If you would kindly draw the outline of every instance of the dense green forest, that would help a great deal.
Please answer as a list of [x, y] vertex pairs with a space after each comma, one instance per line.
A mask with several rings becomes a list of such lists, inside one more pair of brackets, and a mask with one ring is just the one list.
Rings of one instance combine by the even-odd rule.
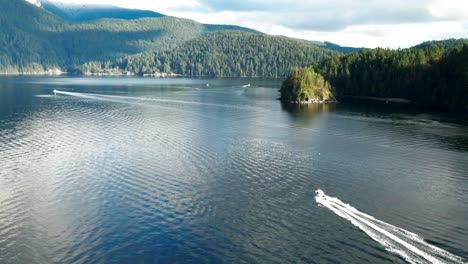
[[[60, 18], [44, 9], [28, 3], [23, 0], [0, 0], [1, 9], [0, 16], [0, 73], [39, 73], [52, 69], [58, 69], [73, 73], [90, 72], [105, 68], [107, 72], [110, 65], [121, 67], [138, 73], [171, 72], [192, 75], [221, 76], [282, 76], [293, 66], [304, 66], [327, 56], [337, 54], [331, 50], [343, 48], [338, 46], [330, 48], [309, 42], [281, 37], [272, 37], [251, 29], [227, 25], [204, 25], [191, 20], [167, 16], [130, 19], [136, 10], [109, 9], [100, 16], [120, 16], [127, 11], [128, 19], [110, 19], [106, 18], [78, 23]], [[235, 43], [221, 43], [231, 40]], [[233, 32], [229, 31], [240, 31], [245, 33]]]
[[254, 76], [271, 77], [286, 76], [293, 66], [304, 66], [331, 56], [339, 55], [339, 53], [307, 44], [307, 43], [283, 37], [276, 37], [260, 34], [236, 31], [222, 31], [189, 41], [175, 49], [135, 55], [126, 57], [114, 63], [102, 63], [98, 62], [85, 64], [82, 71], [94, 73], [107, 72], [115, 70], [126, 71], [138, 74], [168, 73], [172, 72], [188, 76], [229, 77], [239, 77]]
[[128, 55], [174, 48], [188, 41], [216, 31], [233, 29], [250, 32], [257, 32], [250, 29], [235, 26], [207, 25], [201, 24], [191, 20], [166, 16], [158, 18], [143, 18], [134, 20], [112, 19], [103, 19], [79, 23], [64, 20], [38, 7], [21, 0], [0, 0], [1, 11], [0, 16], [0, 72], [38, 72], [51, 68], [61, 68], [65, 70], [80, 68], [83, 63], [97, 60], [101, 61], [114, 60]]
[[286, 80], [283, 83], [280, 90], [280, 99], [284, 102], [288, 103], [292, 102], [299, 103], [307, 103], [311, 102], [315, 103], [330, 102], [334, 102], [335, 98], [333, 94], [331, 85], [327, 82], [321, 74], [317, 72], [312, 67], [296, 68], [298, 67], [292, 69]]
[[314, 64], [314, 68], [330, 82], [336, 91], [336, 96], [340, 98], [348, 96], [385, 97], [403, 98], [423, 105], [457, 109], [468, 109], [468, 40], [450, 40], [448, 41], [428, 42], [423, 45], [412, 48], [399, 50], [380, 49], [368, 50], [339, 57], [330, 58]]
[[462, 47], [464, 44], [468, 44], [468, 39], [464, 38], [460, 38], [462, 39], [454, 39], [438, 40], [426, 41], [419, 44], [413, 47], [414, 48], [424, 49], [437, 47], [440, 49], [444, 50]]

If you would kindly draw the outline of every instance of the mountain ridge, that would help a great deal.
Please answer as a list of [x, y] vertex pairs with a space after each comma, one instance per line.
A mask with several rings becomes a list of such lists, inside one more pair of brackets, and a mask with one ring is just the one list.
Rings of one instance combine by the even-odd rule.
[[[79, 22], [68, 21], [53, 14], [43, 8], [22, 0], [0, 0], [1, 5], [5, 11], [0, 13], [0, 20], [2, 24], [0, 39], [0, 72], [7, 73], [39, 73], [57, 68], [63, 71], [75, 71], [88, 62], [98, 61], [109, 64], [121, 58], [142, 53], [151, 53], [175, 50], [188, 41], [203, 38], [211, 33], [222, 31], [240, 31], [252, 34], [266, 35], [265, 34], [251, 29], [228, 25], [210, 25], [202, 24], [192, 20], [168, 16], [133, 19], [131, 20], [108, 18]], [[320, 47], [313, 51], [323, 52]], [[243, 49], [239, 48], [238, 52], [242, 53]], [[274, 40], [267, 37], [267, 41]], [[297, 52], [304, 52], [306, 48]], [[290, 39], [296, 43], [301, 42]], [[247, 45], [252, 44], [243, 42]]]
[[86, 62], [96, 60], [113, 60], [127, 55], [173, 48], [187, 41], [209, 33], [224, 30], [238, 30], [255, 31], [234, 26], [212, 25], [205, 25], [191, 20], [167, 16], [156, 18], [142, 18], [133, 20], [113, 19], [106, 18], [78, 23], [65, 20], [47, 11], [43, 8], [22, 0], [0, 0], [3, 10], [0, 14], [0, 22], [2, 26], [0, 30], [0, 73], [41, 72], [50, 68], [60, 68], [64, 70], [78, 66]]
[[[54, 69], [71, 72], [82, 72], [85, 64], [107, 69], [111, 65], [120, 65], [126, 59], [137, 59], [140, 69], [133, 71], [139, 74], [153, 73], [166, 70], [183, 69], [182, 65], [193, 66], [190, 75], [201, 70], [202, 74], [215, 77], [218, 73], [222, 76], [245, 76], [249, 75], [280, 76], [287, 72], [286, 68], [310, 64], [327, 57], [361, 51], [361, 48], [344, 47], [328, 42], [311, 41], [278, 36], [271, 36], [252, 29], [231, 25], [216, 25], [202, 24], [192, 20], [162, 15], [158, 17], [143, 17], [135, 19], [109, 18], [102, 14], [100, 18], [78, 22], [65, 19], [45, 9], [41, 4], [49, 1], [23, 0], [0, 0], [4, 12], [0, 12], [0, 73], [39, 73]], [[235, 41], [239, 46], [220, 45], [221, 38], [227, 41]], [[154, 57], [170, 58], [170, 62], [158, 64], [159, 59]], [[227, 65], [225, 61], [219, 61], [227, 58], [237, 65]], [[275, 69], [274, 73], [265, 71], [267, 68]], [[188, 45], [195, 45], [196, 50], [192, 51]], [[278, 43], [286, 45], [288, 49], [283, 49]], [[218, 32], [228, 32], [224, 34], [210, 35]], [[265, 62], [272, 65], [259, 65]], [[268, 50], [261, 50], [268, 46]], [[275, 59], [275, 55], [282, 59]], [[221, 65], [226, 68], [220, 70]]]

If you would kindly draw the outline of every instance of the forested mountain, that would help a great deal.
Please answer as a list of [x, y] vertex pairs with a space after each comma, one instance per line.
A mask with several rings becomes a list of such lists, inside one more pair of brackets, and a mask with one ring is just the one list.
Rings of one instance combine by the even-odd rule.
[[430, 41], [426, 41], [422, 43], [415, 46], [413, 47], [415, 48], [424, 49], [437, 47], [441, 49], [450, 49], [462, 47], [464, 45], [468, 43], [468, 39], [462, 39], [450, 39], [442, 40]]
[[[204, 25], [188, 20], [171, 17], [153, 18], [146, 18], [135, 20], [121, 20], [103, 19], [91, 22], [81, 23], [70, 23], [52, 15], [32, 5], [26, 6], [20, 1], [0, 0], [0, 2], [5, 2], [9, 9], [18, 10], [11, 12], [0, 12], [0, 19], [2, 23], [0, 38], [1, 48], [0, 71], [7, 67], [26, 72], [34, 64], [40, 64], [46, 67], [52, 66], [67, 68], [93, 60], [111, 60], [131, 54], [173, 48], [187, 41], [212, 31]], [[23, 16], [16, 16], [20, 8]]]
[[[269, 37], [261, 33], [250, 29], [234, 26], [200, 24], [191, 20], [167, 16], [156, 18], [144, 18], [132, 20], [114, 19], [102, 19], [78, 23], [61, 19], [42, 8], [29, 3], [23, 0], [0, 0], [0, 5], [3, 9], [0, 13], [0, 72], [6, 73], [27, 72], [34, 72], [39, 73], [51, 68], [58, 68], [68, 71], [74, 71], [81, 68], [83, 64], [93, 61], [110, 62], [136, 54], [145, 53], [134, 58], [144, 58], [149, 54], [162, 56], [160, 60], [171, 60], [171, 69], [177, 70], [179, 65], [183, 65], [183, 61], [193, 68], [190, 74], [195, 74], [198, 63], [210, 63], [215, 59], [225, 59], [214, 54], [208, 54], [206, 49], [196, 48], [201, 54], [188, 53], [191, 45], [204, 45], [221, 44], [214, 38], [226, 35], [210, 35], [210, 33], [229, 30], [244, 31], [252, 34], [242, 35], [236, 34], [232, 36], [247, 37], [244, 41], [236, 37], [237, 44], [246, 45], [243, 49], [238, 45], [236, 57], [247, 58], [254, 56], [246, 52], [257, 52], [256, 48], [247, 45], [258, 45], [253, 41], [254, 35], [261, 41], [272, 41], [276, 43], [262, 43], [275, 48], [279, 53], [269, 53], [265, 51], [261, 63], [268, 63], [261, 67], [273, 67], [274, 72], [267, 72], [271, 76], [279, 75], [291, 65], [295, 65], [298, 60], [307, 59], [299, 65], [312, 62], [321, 58], [326, 54], [334, 54], [328, 50], [317, 47], [311, 44], [306, 45], [301, 41], [284, 38]], [[255, 74], [260, 71], [258, 61], [253, 61], [249, 64], [246, 60], [239, 64], [246, 66], [240, 76]], [[218, 67], [210, 68], [201, 72], [212, 76], [220, 72]], [[277, 41], [282, 38], [285, 46], [290, 51], [280, 51]], [[274, 57], [279, 54], [281, 59], [293, 59], [289, 64]], [[223, 76], [230, 75], [235, 71], [231, 69], [222, 72]], [[297, 55], [280, 55], [291, 52], [293, 45]], [[221, 52], [227, 47], [213, 47]], [[250, 64], [254, 64], [255, 69], [249, 68]], [[226, 62], [218, 61], [223, 67]], [[230, 68], [239, 66], [234, 63]], [[224, 54], [228, 57], [233, 54]], [[193, 40], [190, 45], [186, 43]]]
[[315, 64], [314, 68], [328, 80], [335, 89], [337, 97], [352, 96], [379, 97], [391, 97], [402, 98], [425, 105], [437, 107], [468, 110], [468, 40], [452, 40], [426, 43], [422, 46], [400, 50], [378, 49], [359, 52], [340, 57], [330, 58]]
[[87, 21], [105, 18], [125, 19], [127, 20], [152, 17], [157, 18], [165, 15], [152, 11], [129, 9], [112, 6], [96, 5], [75, 4], [55, 2], [46, 0], [40, 0], [39, 3], [44, 9], [55, 15], [60, 17], [65, 20], [77, 22]]
[[86, 62], [94, 60], [113, 60], [127, 55], [173, 48], [187, 41], [215, 31], [230, 29], [243, 30], [253, 32], [253, 30], [234, 26], [208, 25], [201, 24], [191, 20], [173, 17], [145, 18], [135, 20], [105, 19], [80, 23], [73, 23], [62, 19], [46, 11], [42, 8], [21, 0], [0, 0], [0, 5], [3, 9], [0, 13], [0, 72], [37, 72], [56, 67], [67, 69], [77, 67]]
[[122, 71], [127, 71], [138, 74], [168, 73], [170, 72], [190, 76], [227, 77], [237, 77], [256, 76], [271, 77], [286, 76], [292, 67], [299, 66], [304, 66], [331, 56], [339, 55], [339, 53], [307, 44], [303, 41], [299, 41], [283, 37], [279, 37], [236, 31], [223, 31], [214, 33], [189, 41], [177, 48], [169, 50], [140, 54], [124, 58], [115, 63], [93, 63], [85, 65], [83, 72], [99, 73], [108, 71], [117, 68]]
[[60, 19], [51, 15], [32, 4], [17, 0], [0, 0], [0, 5], [2, 9], [0, 13], [0, 72], [13, 72], [19, 70], [25, 70], [25, 71], [42, 69], [42, 65], [55, 66], [62, 60], [56, 47], [47, 38], [48, 33], [52, 31], [49, 25], [61, 25]]

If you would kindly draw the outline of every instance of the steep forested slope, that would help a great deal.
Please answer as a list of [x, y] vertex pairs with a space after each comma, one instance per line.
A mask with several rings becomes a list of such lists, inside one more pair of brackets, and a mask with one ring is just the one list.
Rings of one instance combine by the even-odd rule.
[[165, 16], [158, 18], [144, 18], [133, 20], [111, 19], [103, 19], [79, 23], [75, 23], [61, 19], [41, 8], [21, 0], [0, 0], [0, 5], [3, 9], [0, 13], [0, 72], [11, 71], [36, 71], [40, 69], [52, 67], [72, 68], [93, 60], [113, 60], [127, 55], [145, 52], [151, 52], [174, 48], [190, 40], [211, 32], [229, 29], [243, 30], [253, 32], [253, 30], [233, 26], [211, 25], [204, 25], [191, 20]]
[[[159, 72], [173, 72], [186, 75], [220, 76], [282, 76], [288, 73], [291, 67], [307, 65], [327, 57], [339, 54], [336, 50], [347, 52], [354, 50], [328, 43], [321, 43], [282, 37], [269, 36], [251, 29], [227, 25], [204, 25], [191, 20], [167, 16], [130, 19], [135, 10], [122, 9], [109, 7], [105, 13], [99, 8], [91, 6], [80, 7], [65, 5], [55, 5], [54, 15], [45, 9], [21, 0], [0, 0], [1, 11], [0, 16], [0, 73], [30, 72], [39, 73], [52, 68], [59, 68], [68, 72], [91, 71], [98, 71], [112, 67], [141, 74]], [[84, 11], [98, 15], [100, 19], [81, 22], [73, 22], [74, 18], [62, 19], [72, 15], [82, 16], [83, 20], [92, 19], [83, 15]], [[129, 16], [123, 19], [101, 18], [115, 15], [120, 12], [126, 12]], [[45, 6], [48, 1], [41, 1]]]

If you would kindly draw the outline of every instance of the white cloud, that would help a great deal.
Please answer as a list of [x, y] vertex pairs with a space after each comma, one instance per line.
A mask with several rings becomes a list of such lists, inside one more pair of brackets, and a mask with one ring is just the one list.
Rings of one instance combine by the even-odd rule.
[[455, 20], [468, 21], [468, 4], [467, 0], [432, 0], [427, 6], [428, 11], [429, 9], [430, 14], [437, 18], [442, 19]]
[[[457, 37], [462, 37], [464, 28], [462, 23], [456, 22], [432, 22], [430, 23], [419, 23], [392, 25], [367, 25], [351, 26], [342, 31], [329, 33], [326, 37], [331, 41], [340, 43], [351, 46], [380, 47], [401, 48], [413, 46], [427, 40], [436, 40], [449, 38], [450, 36]], [[468, 32], [463, 33], [467, 36]]]
[[[202, 23], [223, 24], [233, 24], [253, 28], [266, 33], [313, 40], [329, 41], [342, 45], [372, 47], [378, 46], [395, 48], [412, 46], [426, 40], [441, 39], [453, 37], [468, 37], [468, 0], [305, 0], [299, 3], [295, 0], [239, 0], [233, 1], [211, 0], [177, 0], [165, 1], [143, 0], [102, 0], [98, 4], [107, 4], [130, 8], [146, 9], [170, 15], [193, 19]], [[61, 0], [61, 2], [69, 2], [85, 4], [95, 4], [96, 0]]]
[[328, 41], [346, 46], [361, 47], [368, 47], [372, 48], [377, 47], [403, 48], [413, 46], [427, 40], [436, 40], [450, 38], [457, 38], [468, 37], [468, 24], [457, 21], [439, 21], [419, 23], [385, 24], [351, 25], [339, 30], [333, 31], [321, 31], [302, 29], [295, 29], [282, 25], [281, 19], [275, 18], [271, 18], [269, 13], [263, 12], [244, 12], [222, 11], [220, 12], [214, 12], [202, 15], [196, 12], [183, 12], [175, 13], [175, 15], [190, 18], [205, 23], [217, 23], [234, 24], [253, 28], [272, 35], [281, 35], [309, 40]]

